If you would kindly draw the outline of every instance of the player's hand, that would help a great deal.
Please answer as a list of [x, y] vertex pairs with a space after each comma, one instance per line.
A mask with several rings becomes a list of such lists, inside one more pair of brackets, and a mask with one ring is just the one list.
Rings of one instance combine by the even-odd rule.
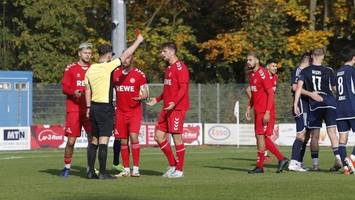
[[322, 102], [323, 100], [322, 96], [320, 96], [318, 91], [315, 91], [311, 93], [311, 98], [316, 101], [318, 102]]
[[75, 90], [74, 93], [74, 97], [80, 98], [82, 94], [80, 90]]
[[168, 110], [168, 111], [173, 109], [175, 107], [175, 103], [173, 102], [169, 102], [169, 106], [165, 108], [164, 109], [164, 110]]
[[142, 35], [140, 30], [139, 29], [135, 29], [136, 40], [140, 43], [143, 42], [144, 39]]
[[248, 105], [245, 115], [246, 118], [248, 122], [249, 120], [250, 122], [251, 118], [250, 113], [251, 109]]
[[132, 100], [139, 101], [141, 101], [147, 99], [140, 96], [136, 97], [132, 97]]
[[152, 106], [156, 104], [157, 102], [156, 98], [149, 98], [151, 99], [147, 102], [146, 103], [147, 105]]
[[301, 114], [298, 106], [296, 105], [294, 105], [294, 112], [296, 116], [299, 116]]
[[263, 122], [264, 126], [266, 126], [270, 119], [270, 111], [266, 111], [263, 117]]

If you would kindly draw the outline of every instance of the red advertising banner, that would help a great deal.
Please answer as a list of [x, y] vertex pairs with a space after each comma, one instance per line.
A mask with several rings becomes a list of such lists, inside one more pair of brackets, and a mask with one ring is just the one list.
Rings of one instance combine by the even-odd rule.
[[59, 148], [59, 146], [63, 144], [64, 140], [64, 127], [61, 125], [35, 125], [31, 126], [31, 149], [46, 148]]
[[196, 145], [201, 145], [202, 143], [202, 124], [196, 123], [186, 123], [185, 125], [184, 123], [183, 134], [183, 140], [185, 144]]

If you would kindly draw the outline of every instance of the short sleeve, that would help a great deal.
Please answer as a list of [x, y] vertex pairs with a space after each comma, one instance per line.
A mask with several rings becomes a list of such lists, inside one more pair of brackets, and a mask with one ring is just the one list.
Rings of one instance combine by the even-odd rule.
[[298, 77], [295, 77], [298, 79], [297, 82], [298, 80], [305, 81], [306, 74], [306, 70], [302, 70]]
[[296, 69], [292, 71], [291, 76], [291, 87], [292, 85], [297, 83], [296, 70], [298, 69]]
[[329, 71], [330, 81], [331, 86], [336, 86], [336, 77], [334, 72], [331, 68]]
[[176, 71], [176, 76], [179, 84], [180, 83], [187, 83], [185, 84], [189, 83], [189, 73], [188, 69], [185, 64], [181, 63], [180, 61], [178, 64], [177, 62]]
[[121, 66], [121, 62], [122, 63], [120, 58], [116, 58], [106, 64], [109, 66], [106, 68], [110, 73], [118, 67]]

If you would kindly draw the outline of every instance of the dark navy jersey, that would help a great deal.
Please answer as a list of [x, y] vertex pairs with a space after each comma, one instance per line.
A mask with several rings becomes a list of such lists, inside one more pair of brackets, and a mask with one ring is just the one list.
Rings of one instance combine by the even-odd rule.
[[304, 87], [306, 90], [311, 92], [318, 91], [323, 98], [323, 102], [318, 102], [312, 99], [313, 98], [308, 98], [309, 100], [310, 111], [312, 111], [321, 108], [331, 108], [336, 109], [336, 103], [331, 88], [336, 85], [336, 80], [334, 72], [331, 68], [327, 67], [314, 65], [310, 65], [310, 66], [302, 70], [299, 76], [299, 80], [304, 81]]
[[[301, 95], [298, 106], [301, 113], [302, 114], [308, 112], [308, 106], [309, 108], [308, 101], [308, 97], [303, 95]], [[292, 88], [293, 84], [297, 84], [297, 82], [299, 78], [299, 76], [302, 70], [300, 67], [297, 67], [291, 74], [291, 90], [293, 98], [295, 95], [295, 93]], [[294, 112], [293, 114], [295, 116], [296, 116]], [[293, 107], [292, 110], [293, 112]], [[303, 87], [304, 89], [304, 86]]]
[[337, 120], [342, 120], [351, 119], [355, 118], [355, 88], [354, 84], [355, 80], [355, 68], [351, 66], [347, 65], [343, 65], [337, 72], [336, 75], [337, 79], [336, 83], [337, 87]]

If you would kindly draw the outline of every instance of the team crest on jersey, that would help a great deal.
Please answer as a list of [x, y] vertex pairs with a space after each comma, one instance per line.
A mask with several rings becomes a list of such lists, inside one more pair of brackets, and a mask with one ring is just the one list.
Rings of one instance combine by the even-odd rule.
[[131, 84], [135, 83], [135, 79], [133, 78], [131, 78], [130, 81], [130, 83], [133, 83]]
[[80, 73], [77, 73], [76, 77], [77, 76], [79, 79], [80, 77]]

